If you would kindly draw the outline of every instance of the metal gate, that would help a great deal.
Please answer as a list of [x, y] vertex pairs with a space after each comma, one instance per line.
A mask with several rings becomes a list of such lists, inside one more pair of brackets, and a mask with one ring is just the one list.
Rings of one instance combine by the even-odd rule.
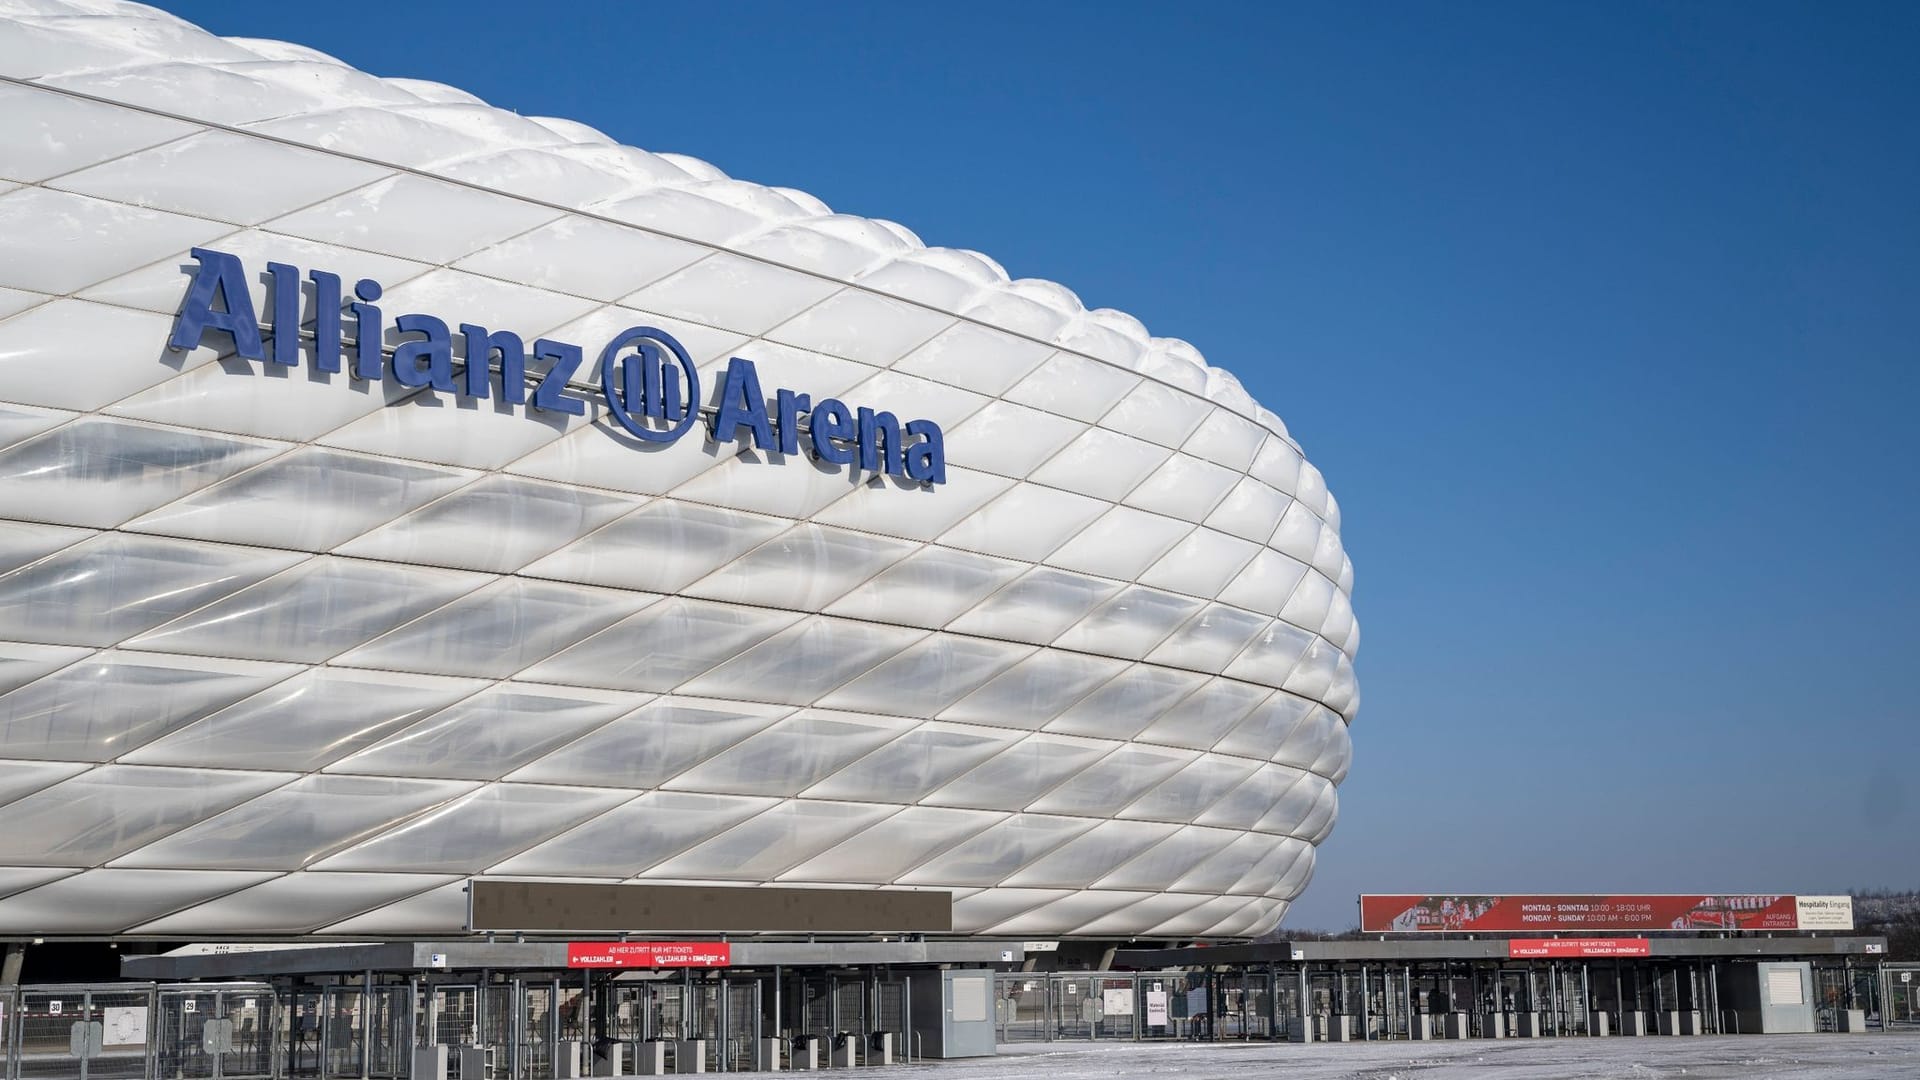
[[12, 1080], [139, 1080], [147, 1075], [149, 1057], [153, 1051], [153, 987], [118, 989], [60, 986], [20, 990], [10, 1031], [9, 1058], [12, 1063]]
[[1920, 964], [1885, 964], [1880, 971], [1881, 992], [1880, 1018], [1883, 1030], [1920, 1027]]

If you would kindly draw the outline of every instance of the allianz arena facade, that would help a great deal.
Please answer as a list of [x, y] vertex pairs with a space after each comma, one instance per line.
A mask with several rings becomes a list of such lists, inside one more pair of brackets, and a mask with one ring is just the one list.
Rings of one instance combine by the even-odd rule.
[[1282, 423], [1188, 345], [967, 251], [927, 248], [900, 225], [833, 213], [812, 195], [729, 179], [705, 162], [623, 146], [581, 124], [509, 114], [444, 85], [371, 76], [295, 44], [222, 38], [137, 5], [0, 0], [0, 935], [376, 938], [462, 934], [472, 878], [950, 889], [956, 934], [1231, 939], [1271, 930], [1308, 880], [1350, 758], [1357, 638], [1337, 505]]

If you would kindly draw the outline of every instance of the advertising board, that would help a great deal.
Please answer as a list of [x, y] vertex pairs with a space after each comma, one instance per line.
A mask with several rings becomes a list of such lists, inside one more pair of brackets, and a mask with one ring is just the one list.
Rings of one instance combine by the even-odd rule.
[[1851, 897], [1749, 894], [1683, 895], [1556, 895], [1468, 894], [1464, 895], [1362, 895], [1361, 900], [1361, 930], [1371, 933], [1418, 932], [1625, 932], [1721, 930], [1785, 931], [1850, 930], [1854, 927]]
[[1642, 937], [1614, 937], [1610, 938], [1515, 938], [1508, 941], [1508, 957], [1515, 959], [1546, 959], [1624, 957], [1643, 957], [1652, 954], [1649, 939]]

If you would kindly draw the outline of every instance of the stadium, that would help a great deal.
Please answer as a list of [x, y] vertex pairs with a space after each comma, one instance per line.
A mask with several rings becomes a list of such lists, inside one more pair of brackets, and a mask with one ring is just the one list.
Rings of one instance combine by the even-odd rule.
[[928, 248], [898, 224], [835, 213], [810, 194], [731, 179], [703, 161], [634, 149], [572, 121], [516, 116], [445, 85], [371, 76], [296, 44], [220, 38], [146, 7], [15, 0], [0, 23], [0, 496], [5, 693], [0, 698], [0, 935], [43, 938], [389, 940], [467, 935], [473, 881], [870, 890], [948, 895], [951, 935], [1129, 940], [1249, 939], [1273, 928], [1310, 877], [1350, 756], [1356, 629], [1338, 505], [1281, 421], [1193, 348], [968, 251]]

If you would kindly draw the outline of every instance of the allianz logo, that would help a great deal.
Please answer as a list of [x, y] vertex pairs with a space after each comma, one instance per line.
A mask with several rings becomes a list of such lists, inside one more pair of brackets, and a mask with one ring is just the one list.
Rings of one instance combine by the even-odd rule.
[[[585, 360], [585, 351], [576, 344], [540, 337], [529, 346], [518, 334], [461, 322], [462, 355], [455, 360], [452, 332], [444, 319], [413, 312], [387, 319], [379, 305], [384, 288], [372, 278], [358, 280], [343, 313], [343, 282], [338, 274], [275, 262], [265, 264], [272, 325], [263, 336], [248, 275], [239, 257], [205, 247], [191, 249], [198, 265], [167, 343], [172, 350], [193, 350], [212, 332], [228, 334], [238, 357], [294, 368], [301, 358], [303, 285], [311, 285], [312, 346], [310, 368], [378, 383], [389, 374], [400, 385], [484, 400], [497, 391], [501, 402], [554, 413], [584, 416], [588, 399], [567, 392]], [[611, 418], [638, 441], [660, 444], [679, 440], [706, 414], [708, 440], [726, 444], [746, 435], [755, 449], [790, 457], [804, 452], [818, 461], [935, 485], [946, 482], [943, 433], [928, 419], [900, 420], [891, 413], [779, 388], [770, 403], [763, 393], [754, 363], [730, 357], [714, 406], [703, 411], [699, 371], [682, 345], [666, 330], [636, 325], [613, 336], [598, 353], [599, 397]], [[389, 350], [383, 344], [390, 328], [398, 342]]]

